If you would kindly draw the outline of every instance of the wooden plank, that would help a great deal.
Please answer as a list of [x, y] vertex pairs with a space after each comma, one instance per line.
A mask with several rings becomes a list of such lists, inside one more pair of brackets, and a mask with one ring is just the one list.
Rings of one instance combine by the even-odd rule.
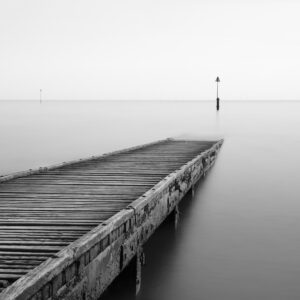
[[57, 165], [7, 176], [0, 176], [0, 291], [26, 273], [86, 233], [93, 228], [103, 223], [149, 191], [168, 176], [211, 147], [215, 142], [183, 141], [166, 140], [140, 147], [136, 147], [115, 153]]

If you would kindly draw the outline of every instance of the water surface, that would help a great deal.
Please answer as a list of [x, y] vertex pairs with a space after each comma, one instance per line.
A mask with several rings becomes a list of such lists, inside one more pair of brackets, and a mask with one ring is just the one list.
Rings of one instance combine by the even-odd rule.
[[45, 102], [41, 104], [33, 102], [0, 102], [0, 175], [73, 159], [89, 156], [168, 137], [186, 137], [208, 139], [224, 137], [225, 141], [215, 165], [206, 178], [201, 181], [193, 199], [189, 195], [181, 205], [181, 220], [176, 233], [171, 223], [166, 223], [151, 239], [145, 247], [147, 263], [143, 269], [141, 293], [135, 298], [132, 282], [125, 277], [104, 295], [106, 300], [118, 299], [127, 300], [212, 299], [216, 300], [265, 299], [299, 299], [300, 293], [300, 183], [299, 159], [300, 147], [300, 102], [221, 102], [221, 110], [217, 113], [213, 102], [139, 102], [135, 101], [119, 102]]

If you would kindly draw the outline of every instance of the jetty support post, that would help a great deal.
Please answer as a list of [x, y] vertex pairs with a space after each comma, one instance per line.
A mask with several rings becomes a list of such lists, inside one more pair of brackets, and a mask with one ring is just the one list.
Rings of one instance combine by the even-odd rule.
[[175, 205], [173, 212], [173, 218], [175, 227], [175, 231], [178, 227], [179, 221], [179, 216], [180, 218], [179, 213], [179, 209], [178, 205], [179, 204]]
[[193, 184], [191, 188], [192, 198], [194, 198], [195, 192], [195, 185]]
[[136, 290], [136, 295], [138, 294], [141, 288], [142, 272], [142, 266], [145, 265], [145, 254], [143, 251], [143, 250], [142, 246], [138, 246], [137, 251], [135, 258], [135, 264], [136, 264], [135, 268], [136, 272], [135, 272]]

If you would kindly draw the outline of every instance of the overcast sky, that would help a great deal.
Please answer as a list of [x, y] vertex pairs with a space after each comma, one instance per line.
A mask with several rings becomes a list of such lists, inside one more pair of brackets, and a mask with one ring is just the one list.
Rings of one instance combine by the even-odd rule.
[[0, 99], [39, 99], [39, 88], [43, 88], [44, 99], [168, 99], [209, 100], [215, 98], [215, 77], [221, 76], [220, 99], [246, 100], [273, 99], [300, 99], [300, 84], [299, 80], [300, 64], [300, 0], [294, 0], [141, 0], [0, 0]]

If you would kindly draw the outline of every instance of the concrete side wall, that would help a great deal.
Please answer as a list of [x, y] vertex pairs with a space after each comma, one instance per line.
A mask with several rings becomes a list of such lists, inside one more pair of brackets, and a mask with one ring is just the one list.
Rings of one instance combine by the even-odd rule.
[[152, 189], [147, 192], [129, 206], [111, 218], [106, 223], [99, 226], [58, 253], [56, 257], [50, 259], [18, 280], [0, 295], [0, 300], [34, 300], [41, 299], [45, 300], [56, 299], [74, 300], [78, 299], [97, 299], [109, 285], [138, 252], [140, 248], [163, 221], [174, 209], [179, 202], [189, 190], [205, 173], [213, 164], [222, 144], [221, 140], [211, 148], [169, 175]]

